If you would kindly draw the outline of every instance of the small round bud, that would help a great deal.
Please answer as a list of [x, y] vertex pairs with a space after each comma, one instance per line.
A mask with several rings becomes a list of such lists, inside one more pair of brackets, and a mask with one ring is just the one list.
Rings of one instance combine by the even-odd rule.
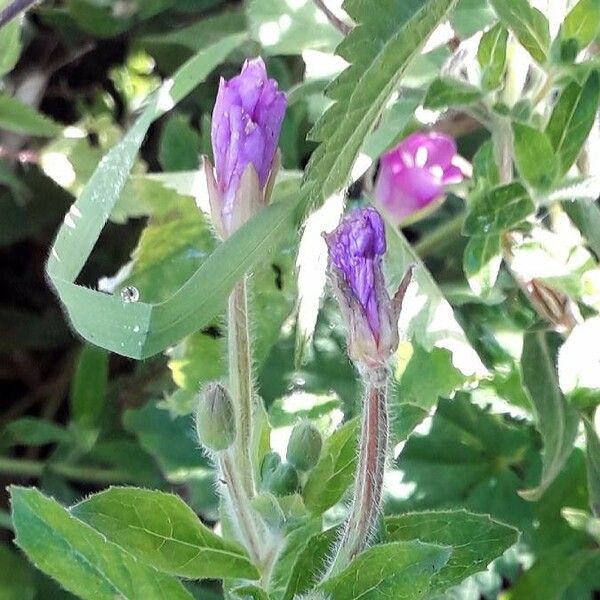
[[299, 480], [298, 473], [292, 465], [286, 463], [279, 465], [274, 472], [269, 475], [266, 481], [269, 489], [276, 496], [285, 496], [295, 493], [299, 488]]
[[266, 482], [269, 478], [281, 464], [281, 458], [277, 452], [269, 451], [264, 457], [262, 461], [260, 470], [261, 478], [262, 482]]
[[195, 416], [195, 421], [197, 436], [201, 444], [210, 450], [217, 451], [225, 450], [231, 446], [235, 439], [235, 420], [232, 403], [228, 392], [220, 383], [210, 383], [205, 386], [199, 395]]
[[307, 471], [313, 468], [316, 464], [320, 456], [322, 444], [322, 438], [320, 433], [310, 421], [302, 421], [293, 428], [287, 447], [287, 461], [300, 471]]

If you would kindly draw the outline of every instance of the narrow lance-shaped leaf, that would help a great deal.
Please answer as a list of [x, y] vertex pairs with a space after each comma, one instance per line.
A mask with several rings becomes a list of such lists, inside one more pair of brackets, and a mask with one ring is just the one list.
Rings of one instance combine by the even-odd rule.
[[352, 64], [327, 88], [327, 96], [335, 102], [317, 123], [311, 132], [312, 139], [321, 143], [312, 156], [306, 173], [305, 184], [313, 201], [317, 202], [340, 190], [347, 182], [353, 165], [367, 135], [373, 128], [391, 94], [396, 88], [411, 59], [419, 53], [429, 35], [446, 16], [456, 0], [382, 0], [378, 2], [375, 11], [372, 4], [357, 0], [348, 0], [345, 4], [345, 9], [357, 25], [338, 47], [337, 53]]
[[258, 571], [250, 562], [244, 550], [236, 544], [224, 540], [204, 526], [196, 515], [179, 497], [161, 492], [134, 488], [112, 488], [90, 497], [72, 508], [71, 513], [94, 528], [135, 557], [161, 571], [171, 574], [195, 579], [208, 578], [231, 578], [258, 579]]
[[58, 135], [61, 130], [60, 126], [44, 115], [28, 105], [24, 104], [17, 99], [6, 95], [0, 95], [0, 128], [17, 133], [42, 137], [50, 137]]
[[579, 49], [583, 48], [594, 40], [600, 30], [600, 0], [579, 0], [567, 15], [564, 21], [561, 32], [561, 38], [564, 40], [576, 39]]
[[588, 78], [582, 86], [574, 82], [570, 83], [561, 93], [555, 105], [546, 128], [546, 132], [559, 159], [559, 174], [562, 175], [566, 173], [578, 157], [584, 142], [587, 138], [594, 122], [600, 97], [600, 76], [596, 70]]
[[39, 569], [58, 581], [64, 588], [81, 598], [92, 600], [113, 600], [117, 597], [126, 600], [136, 600], [141, 597], [150, 600], [161, 600], [165, 598], [176, 600], [191, 600], [191, 596], [177, 579], [163, 574], [137, 560], [90, 527], [77, 519], [55, 501], [42, 495], [38, 490], [31, 488], [11, 487], [12, 516], [16, 534], [16, 543]]
[[491, 4], [498, 16], [507, 27], [511, 29], [521, 44], [539, 64], [543, 64], [547, 61], [550, 43], [550, 37], [548, 20], [539, 10], [531, 6], [529, 0], [491, 0]]
[[477, 54], [478, 61], [483, 70], [482, 77], [482, 84], [484, 88], [489, 90], [494, 89], [500, 85], [506, 68], [507, 56], [507, 52], [508, 31], [501, 23], [497, 23], [496, 25], [484, 33], [480, 41]]
[[480, 90], [475, 87], [461, 81], [446, 77], [441, 78], [437, 78], [430, 84], [423, 103], [424, 108], [431, 109], [437, 109], [471, 104], [482, 98], [482, 94]]
[[547, 190], [551, 187], [556, 177], [558, 168], [557, 158], [549, 139], [547, 135], [531, 126], [519, 123], [512, 123], [514, 141], [515, 161], [520, 174], [525, 181], [535, 188]]
[[537, 488], [521, 491], [520, 495], [528, 500], [538, 500], [559, 473], [572, 451], [577, 432], [579, 419], [575, 411], [568, 406], [560, 389], [556, 370], [558, 346], [562, 340], [558, 334], [533, 331], [526, 333], [524, 339], [522, 357], [521, 356], [524, 382], [534, 407], [536, 416], [536, 425], [541, 435], [544, 446], [542, 457], [542, 471], [541, 480]]

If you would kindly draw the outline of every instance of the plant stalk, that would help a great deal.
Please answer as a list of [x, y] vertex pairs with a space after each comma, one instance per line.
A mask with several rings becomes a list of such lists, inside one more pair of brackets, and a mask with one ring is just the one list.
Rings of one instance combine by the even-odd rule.
[[260, 566], [262, 561], [261, 544], [259, 535], [257, 530], [256, 523], [250, 508], [249, 499], [244, 488], [243, 483], [239, 475], [239, 471], [235, 466], [230, 451], [226, 451], [218, 454], [219, 466], [227, 487], [227, 493], [233, 515], [238, 526], [242, 540], [255, 564]]
[[251, 349], [248, 316], [247, 283], [249, 277], [245, 276], [242, 280], [237, 283], [230, 294], [228, 308], [228, 342], [229, 364], [230, 390], [234, 403], [236, 423], [236, 440], [234, 446], [235, 461], [246, 493], [251, 499], [255, 494], [254, 471], [251, 455], [253, 408], [253, 385]]
[[387, 384], [387, 374], [383, 368], [376, 372], [369, 374], [363, 411], [359, 456], [356, 474], [352, 506], [332, 562], [327, 573], [327, 577], [337, 574], [345, 568], [354, 558], [368, 547], [381, 506], [388, 439]]

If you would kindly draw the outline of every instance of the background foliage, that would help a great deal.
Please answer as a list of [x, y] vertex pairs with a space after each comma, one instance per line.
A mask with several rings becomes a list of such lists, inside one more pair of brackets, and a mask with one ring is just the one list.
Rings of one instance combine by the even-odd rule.
[[[597, 144], [599, 4], [594, 0], [579, 0], [563, 21], [523, 0], [382, 0], [376, 4], [347, 0], [345, 10], [359, 26], [334, 51], [344, 36], [308, 0], [70, 0], [44, 2], [0, 31], [0, 270], [2, 277], [0, 360], [0, 598], [124, 597], [221, 599], [224, 587], [214, 579], [257, 576], [243, 549], [211, 532], [219, 518], [212, 466], [197, 446], [189, 417], [199, 385], [225, 373], [222, 306], [231, 286], [244, 270], [252, 270], [254, 355], [273, 448], [284, 455], [287, 435], [299, 417], [310, 417], [328, 437], [319, 463], [284, 507], [289, 541], [273, 573], [269, 597], [289, 599], [310, 589], [324, 565], [337, 526], [344, 513], [344, 496], [353, 476], [359, 382], [345, 355], [344, 331], [337, 309], [321, 288], [318, 258], [297, 247], [304, 217], [323, 205], [322, 218], [335, 218], [344, 186], [350, 207], [368, 198], [374, 159], [411, 131], [431, 125], [457, 136], [460, 152], [473, 163], [473, 178], [427, 219], [404, 229], [388, 228], [387, 279], [397, 283], [409, 263], [418, 263], [413, 299], [401, 325], [406, 337], [398, 353], [392, 397], [394, 453], [379, 544], [360, 557], [363, 579], [348, 571], [321, 585], [334, 598], [356, 598], [366, 590], [399, 598], [584, 599], [600, 594], [600, 443], [593, 423], [600, 387], [597, 370], [600, 296]], [[218, 249], [205, 216], [200, 154], [210, 155], [210, 118], [219, 76], [233, 76], [246, 56], [261, 54], [290, 99], [280, 143], [284, 163], [273, 205]], [[553, 306], [568, 297], [583, 321], [566, 337], [549, 331]], [[43, 268], [56, 231], [62, 225], [47, 272], [64, 305], [51, 292]], [[265, 593], [251, 586], [237, 592], [224, 585], [231, 597], [265, 598]], [[427, 36], [447, 19], [452, 29], [436, 37], [423, 49]], [[506, 147], [516, 169], [501, 160]]]

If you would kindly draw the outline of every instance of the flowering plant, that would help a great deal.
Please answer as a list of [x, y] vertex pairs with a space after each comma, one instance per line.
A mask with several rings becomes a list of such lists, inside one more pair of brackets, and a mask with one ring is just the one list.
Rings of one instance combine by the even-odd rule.
[[598, 149], [600, 9], [596, 0], [410, 0], [306, 0], [230, 2], [72, 0], [61, 3], [3, 0], [0, 11], [0, 272], [8, 284], [0, 304], [0, 477], [8, 487], [0, 499], [0, 599], [63, 598], [149, 600], [575, 600], [596, 598], [600, 590], [600, 235]]

